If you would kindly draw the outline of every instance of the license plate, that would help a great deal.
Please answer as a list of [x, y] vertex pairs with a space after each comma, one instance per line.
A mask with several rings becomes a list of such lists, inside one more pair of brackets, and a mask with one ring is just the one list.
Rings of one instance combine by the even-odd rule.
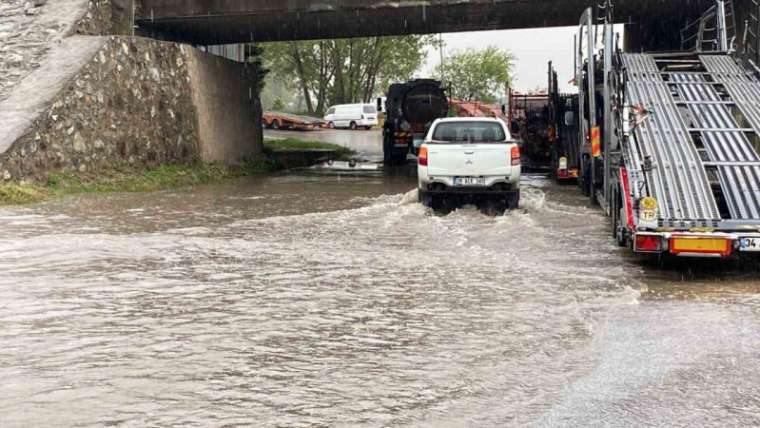
[[455, 186], [485, 186], [485, 178], [481, 177], [455, 177], [454, 182]]
[[740, 250], [746, 252], [760, 252], [760, 238], [741, 238], [740, 241]]
[[730, 241], [725, 239], [703, 238], [672, 238], [670, 245], [671, 252], [678, 253], [694, 252], [695, 253], [722, 253], [728, 251], [730, 254]]

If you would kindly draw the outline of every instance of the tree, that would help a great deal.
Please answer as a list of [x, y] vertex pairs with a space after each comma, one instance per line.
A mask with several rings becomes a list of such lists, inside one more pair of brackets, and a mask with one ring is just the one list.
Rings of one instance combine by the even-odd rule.
[[437, 73], [450, 88], [452, 97], [468, 101], [475, 100], [493, 102], [505, 95], [507, 88], [511, 85], [514, 62], [514, 56], [508, 51], [491, 46], [482, 50], [474, 51], [456, 52], [442, 64], [437, 67]]
[[400, 37], [383, 37], [275, 43], [264, 44], [264, 62], [274, 78], [287, 83], [295, 90], [301, 92], [309, 113], [322, 113], [328, 105], [355, 102], [369, 102], [378, 91], [385, 88], [393, 81], [405, 81], [412, 77], [421, 66], [426, 58], [427, 48], [437, 43], [434, 36], [402, 36]]

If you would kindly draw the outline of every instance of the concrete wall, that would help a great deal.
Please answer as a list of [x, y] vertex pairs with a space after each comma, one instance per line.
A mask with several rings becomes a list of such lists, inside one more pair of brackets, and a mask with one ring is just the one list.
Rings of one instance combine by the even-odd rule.
[[213, 162], [236, 163], [245, 158], [251, 158], [262, 152], [262, 140], [256, 138], [255, 115], [253, 102], [255, 82], [255, 77], [249, 73], [243, 64], [192, 49], [188, 58], [188, 74], [191, 82], [190, 86], [198, 120], [198, 134], [200, 145], [200, 157], [205, 161]]
[[[148, 40], [113, 37], [105, 38], [76, 36], [80, 39], [101, 41], [99, 47], [83, 65], [71, 75], [50, 81], [55, 66], [43, 67], [30, 77], [32, 84], [29, 88], [19, 86], [19, 91], [0, 105], [0, 119], [22, 103], [23, 96], [38, 96], [35, 83], [47, 82], [58, 88], [47, 98], [38, 102], [24, 114], [25, 126], [16, 128], [16, 132], [10, 135], [0, 134], [0, 180], [45, 179], [50, 172], [65, 170], [82, 172], [122, 165], [139, 166], [194, 161], [199, 159], [199, 143], [196, 111], [191, 97], [186, 61], [188, 47], [170, 43], [161, 43]], [[54, 55], [65, 57], [70, 51], [62, 48]]]

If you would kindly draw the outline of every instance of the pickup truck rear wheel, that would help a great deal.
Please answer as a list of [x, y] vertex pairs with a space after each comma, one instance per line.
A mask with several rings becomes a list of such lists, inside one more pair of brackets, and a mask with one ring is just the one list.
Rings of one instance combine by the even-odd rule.
[[420, 203], [424, 206], [437, 211], [442, 207], [443, 203], [443, 199], [442, 195], [432, 194], [426, 191], [422, 190], [418, 190], [418, 199]]
[[507, 211], [508, 205], [507, 199], [504, 197], [499, 197], [495, 198], [490, 198], [478, 207], [483, 214], [491, 216], [502, 216]]
[[516, 191], [518, 192], [511, 192], [507, 194], [506, 199], [506, 203], [507, 209], [511, 210], [518, 209], [521, 195], [520, 196], [520, 191]]

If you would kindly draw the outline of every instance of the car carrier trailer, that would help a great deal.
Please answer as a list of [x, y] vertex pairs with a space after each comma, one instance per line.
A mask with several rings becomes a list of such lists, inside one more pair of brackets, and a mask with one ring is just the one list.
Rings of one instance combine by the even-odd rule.
[[276, 130], [283, 129], [288, 129], [305, 131], [323, 128], [325, 124], [323, 120], [316, 118], [275, 111], [265, 111], [262, 116], [262, 125], [267, 128]]
[[[760, 255], [760, 82], [757, 69], [744, 63], [731, 54], [730, 18], [732, 14], [730, 2], [718, 1], [694, 28], [702, 34], [684, 40], [696, 40], [696, 46], [690, 51], [674, 53], [625, 53], [620, 51], [610, 18], [611, 4], [604, 10], [608, 17], [601, 26], [604, 48], [595, 52], [597, 28], [593, 9], [587, 10], [582, 17], [576, 53], [576, 81], [579, 85], [580, 151], [581, 177], [585, 192], [612, 217], [614, 237], [621, 246], [627, 246], [637, 253], [698, 257], [725, 258], [742, 253]], [[713, 32], [713, 36], [705, 35], [706, 28]]]

